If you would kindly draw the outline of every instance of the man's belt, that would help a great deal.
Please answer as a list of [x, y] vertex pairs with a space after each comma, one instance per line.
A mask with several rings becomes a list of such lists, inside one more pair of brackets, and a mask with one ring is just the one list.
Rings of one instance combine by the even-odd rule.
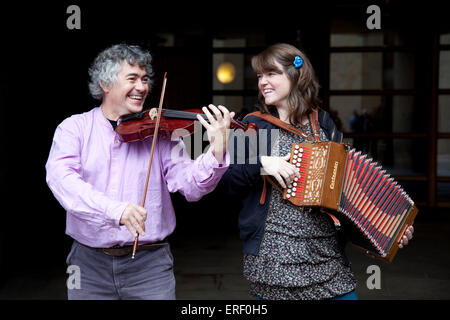
[[[124, 256], [132, 253], [133, 249], [133, 245], [128, 245], [130, 246], [120, 246], [122, 247], [117, 246], [109, 248], [96, 248], [96, 250], [100, 251], [108, 255], [113, 256]], [[162, 247], [169, 244], [168, 243], [168, 242], [163, 240], [163, 241], [152, 243], [139, 245], [136, 250], [137, 251], [151, 250], [155, 250]]]

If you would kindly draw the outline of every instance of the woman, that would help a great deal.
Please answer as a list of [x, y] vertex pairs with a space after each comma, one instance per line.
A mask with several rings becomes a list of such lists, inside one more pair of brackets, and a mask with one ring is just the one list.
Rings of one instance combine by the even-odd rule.
[[[331, 219], [319, 210], [307, 210], [282, 200], [282, 194], [261, 178], [265, 174], [274, 178], [282, 188], [289, 184], [297, 177], [298, 173], [294, 166], [288, 162], [292, 143], [302, 143], [305, 138], [275, 125], [251, 113], [243, 120], [255, 123], [267, 136], [258, 134], [255, 140], [247, 136], [245, 142], [246, 152], [245, 161], [235, 161], [238, 155], [236, 142], [234, 152], [235, 160], [223, 177], [220, 185], [226, 192], [241, 197], [243, 206], [239, 216], [239, 224], [244, 253], [244, 276], [251, 282], [250, 293], [261, 299], [356, 299], [356, 281], [344, 252], [344, 239], [342, 234], [336, 230]], [[318, 119], [320, 140], [342, 142], [342, 137], [328, 113], [318, 108], [320, 101], [318, 97], [319, 86], [312, 67], [307, 57], [299, 49], [287, 44], [275, 44], [252, 58], [252, 66], [258, 77], [259, 101], [259, 108], [262, 113], [269, 114], [302, 131], [308, 136], [313, 137], [313, 132], [309, 117], [315, 113]], [[413, 235], [410, 228], [402, 241], [404, 246]], [[262, 143], [267, 145], [268, 155], [261, 155], [261, 149]], [[259, 148], [259, 154], [250, 153], [255, 143]]]

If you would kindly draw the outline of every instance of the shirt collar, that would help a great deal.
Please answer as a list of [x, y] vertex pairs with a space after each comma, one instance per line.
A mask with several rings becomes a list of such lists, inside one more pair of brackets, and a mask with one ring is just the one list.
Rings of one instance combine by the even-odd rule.
[[114, 131], [110, 122], [104, 115], [102, 111], [102, 105], [101, 105], [97, 108], [96, 112], [96, 116], [102, 125], [105, 126]]

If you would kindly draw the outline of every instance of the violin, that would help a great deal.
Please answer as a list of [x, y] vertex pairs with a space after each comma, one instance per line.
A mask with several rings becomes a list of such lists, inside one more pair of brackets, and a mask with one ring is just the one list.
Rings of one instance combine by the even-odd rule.
[[[190, 111], [182, 111], [162, 109], [163, 100], [164, 96], [167, 79], [167, 72], [164, 75], [162, 90], [158, 109], [154, 108], [148, 111], [146, 110], [136, 114], [127, 115], [120, 118], [120, 122], [115, 130], [124, 142], [131, 142], [145, 139], [149, 136], [153, 135], [153, 139], [151, 149], [145, 185], [141, 205], [144, 208], [146, 198], [153, 158], [157, 138], [160, 134], [166, 136], [170, 133], [178, 129], [186, 129], [185, 132], [193, 133], [194, 127], [194, 121], [197, 120], [197, 115], [203, 111], [194, 109]], [[245, 124], [237, 120], [231, 119], [230, 127], [238, 127], [245, 131], [250, 128], [257, 130], [257, 126], [253, 123]], [[137, 250], [139, 235], [138, 231], [134, 241], [132, 255], [133, 260]], [[205, 114], [201, 116], [206, 120], [208, 120]]]
[[[157, 108], [152, 108], [141, 112], [127, 115], [121, 117], [121, 120], [115, 131], [120, 135], [121, 142], [130, 142], [142, 140], [154, 134], [158, 113]], [[158, 134], [167, 138], [176, 130], [183, 129], [178, 132], [183, 133], [176, 136], [185, 136], [193, 133], [195, 128], [194, 123], [197, 119], [197, 115], [199, 114], [206, 120], [208, 120], [206, 116], [201, 109], [187, 109], [182, 111], [178, 110], [162, 109], [161, 112]], [[244, 131], [251, 129], [257, 130], [256, 124], [252, 123], [246, 124], [237, 120], [231, 119], [230, 127], [242, 129]]]

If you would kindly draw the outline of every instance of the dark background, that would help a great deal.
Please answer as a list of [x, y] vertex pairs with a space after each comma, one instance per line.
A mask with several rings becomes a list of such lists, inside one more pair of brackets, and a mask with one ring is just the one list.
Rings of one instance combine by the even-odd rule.
[[[152, 52], [154, 60], [154, 88], [145, 106], [158, 105], [163, 72], [167, 71], [169, 75], [165, 104], [173, 108], [198, 107], [210, 103], [211, 77], [211, 53], [210, 34], [218, 30], [264, 30], [268, 44], [295, 41], [295, 29], [302, 28], [304, 49], [310, 57], [320, 81], [327, 77], [320, 63], [326, 53], [321, 50], [321, 42], [329, 40], [322, 36], [329, 26], [327, 20], [333, 14], [334, 6], [328, 2], [236, 2], [220, 1], [214, 2], [164, 3], [128, 1], [110, 2], [63, 1], [56, 3], [22, 3], [1, 5], [1, 87], [0, 101], [2, 110], [0, 128], [3, 139], [0, 168], [2, 185], [1, 200], [0, 255], [1, 281], [5, 280], [9, 273], [39, 272], [40, 270], [65, 267], [65, 259], [72, 241], [65, 234], [65, 212], [53, 196], [45, 182], [45, 165], [56, 126], [69, 115], [87, 111], [99, 105], [88, 93], [88, 69], [95, 56], [106, 47], [121, 42], [141, 45]], [[206, 240], [209, 233], [222, 232], [237, 232], [237, 212], [239, 205], [216, 194], [207, 195], [200, 203], [188, 203], [176, 193], [173, 199], [179, 222], [173, 239], [181, 242], [185, 234], [204, 232]], [[399, 15], [412, 30], [440, 28], [444, 21], [443, 13], [437, 6], [428, 3], [417, 6], [408, 2], [396, 1]], [[75, 3], [81, 7], [81, 30], [66, 29], [67, 7]], [[179, 35], [176, 49], [159, 48], [157, 32], [173, 32]]]

